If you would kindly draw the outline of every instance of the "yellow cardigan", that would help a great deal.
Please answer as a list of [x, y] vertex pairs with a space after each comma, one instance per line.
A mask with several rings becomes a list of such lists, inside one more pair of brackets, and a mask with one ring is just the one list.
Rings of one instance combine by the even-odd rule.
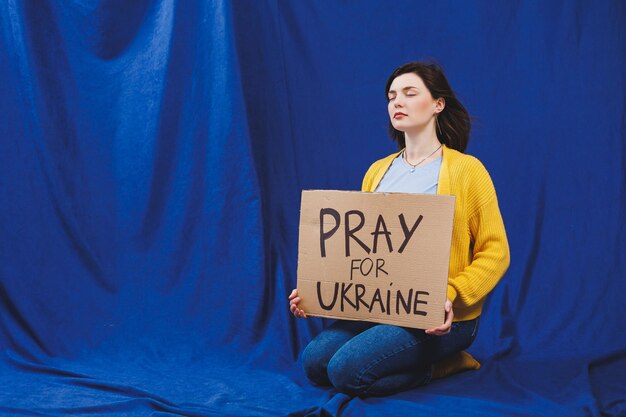
[[[498, 205], [496, 194], [492, 181], [487, 171], [480, 161], [474, 157], [444, 146], [437, 193], [455, 195], [456, 199], [454, 217], [447, 294], [453, 304], [454, 321], [469, 320], [480, 315], [487, 295], [495, 286], [507, 270], [510, 262], [509, 247], [503, 222]], [[373, 163], [365, 175], [361, 191], [374, 192], [393, 160], [399, 155], [399, 151]]]

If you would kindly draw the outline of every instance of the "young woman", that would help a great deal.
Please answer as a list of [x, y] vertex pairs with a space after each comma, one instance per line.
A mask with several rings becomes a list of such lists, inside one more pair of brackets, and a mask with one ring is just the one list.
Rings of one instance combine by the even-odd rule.
[[[467, 369], [477, 369], [480, 365], [465, 351], [475, 339], [483, 302], [509, 267], [509, 247], [493, 184], [487, 171], [477, 159], [463, 153], [468, 143], [470, 128], [470, 118], [465, 108], [457, 99], [441, 69], [436, 64], [413, 62], [401, 66], [392, 73], [386, 84], [391, 135], [401, 150], [373, 163], [363, 178], [362, 191], [449, 194], [456, 196], [447, 296], [445, 323], [439, 327], [423, 330], [367, 322], [338, 320], [312, 340], [302, 353], [304, 369], [309, 379], [319, 385], [333, 386], [341, 392], [357, 396], [387, 395], [428, 383], [431, 379]], [[297, 307], [300, 300], [296, 288], [289, 297], [291, 312], [297, 317], [306, 318], [306, 313]]]

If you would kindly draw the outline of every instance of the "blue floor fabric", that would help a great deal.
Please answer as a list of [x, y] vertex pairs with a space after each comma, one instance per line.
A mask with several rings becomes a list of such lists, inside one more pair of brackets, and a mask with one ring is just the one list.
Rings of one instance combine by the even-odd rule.
[[[626, 417], [626, 333], [621, 315], [626, 282], [626, 4], [622, 1], [576, 2], [388, 2], [169, 0], [0, 1], [0, 416], [476, 416]], [[396, 150], [388, 137], [384, 83], [394, 68], [409, 60], [436, 58], [474, 120], [468, 153], [478, 156], [493, 177], [511, 248], [511, 268], [486, 302], [477, 339], [468, 351], [482, 362], [481, 369], [434, 381], [430, 385], [384, 398], [351, 398], [332, 389], [311, 386], [303, 374], [298, 353], [330, 321], [321, 319], [297, 320], [288, 313], [287, 295], [295, 287], [300, 197], [302, 189], [357, 190], [370, 163]]]
[[[187, 362], [158, 362], [145, 357], [134, 361], [112, 362], [102, 358], [77, 361], [52, 361], [52, 365], [39, 365], [12, 358], [8, 360], [12, 370], [2, 373], [3, 386], [12, 388], [0, 397], [3, 415], [57, 415], [61, 413], [76, 415], [180, 415], [188, 416], [259, 415], [321, 416], [326, 415], [356, 416], [417, 415], [458, 416], [474, 415], [495, 416], [576, 416], [597, 415], [595, 401], [590, 391], [588, 374], [583, 364], [565, 363], [488, 363], [482, 371], [462, 374], [448, 380], [439, 380], [426, 387], [385, 398], [357, 399], [332, 391], [309, 387], [297, 369], [277, 371], [260, 368], [253, 364], [238, 364], [236, 359], [213, 358]], [[15, 378], [17, 370], [30, 374], [29, 378]], [[484, 390], [496, 382], [499, 389]], [[545, 373], [547, 367], [553, 372]]]

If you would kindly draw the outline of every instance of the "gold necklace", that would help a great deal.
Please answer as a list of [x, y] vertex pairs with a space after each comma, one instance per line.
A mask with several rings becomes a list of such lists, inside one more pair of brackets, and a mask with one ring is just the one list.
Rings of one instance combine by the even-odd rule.
[[414, 172], [416, 167], [418, 166], [431, 156], [437, 152], [442, 147], [442, 143], [437, 149], [427, 156], [414, 165], [408, 162], [408, 160], [406, 156], [406, 148], [403, 152], [403, 158], [406, 163], [411, 166], [410, 172]]

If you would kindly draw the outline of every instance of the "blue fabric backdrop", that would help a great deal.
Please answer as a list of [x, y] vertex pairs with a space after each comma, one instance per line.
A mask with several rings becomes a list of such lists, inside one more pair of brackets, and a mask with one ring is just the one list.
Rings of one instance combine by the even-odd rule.
[[[0, 10], [0, 415], [306, 416], [417, 415], [442, 416], [626, 416], [626, 330], [621, 316], [626, 285], [626, 3], [619, 1], [534, 2], [224, 1], [77, 0], [69, 2], [4, 0]], [[295, 320], [288, 312], [286, 297], [295, 284], [299, 203], [301, 189], [358, 189], [369, 163], [395, 150], [386, 133], [387, 120], [384, 84], [389, 73], [400, 64], [415, 59], [436, 59], [475, 120], [468, 152], [480, 158], [493, 176], [510, 242], [512, 266], [486, 304], [478, 337], [470, 350], [484, 366], [389, 398], [355, 399], [307, 384], [298, 362], [298, 352], [326, 323], [319, 319]]]

